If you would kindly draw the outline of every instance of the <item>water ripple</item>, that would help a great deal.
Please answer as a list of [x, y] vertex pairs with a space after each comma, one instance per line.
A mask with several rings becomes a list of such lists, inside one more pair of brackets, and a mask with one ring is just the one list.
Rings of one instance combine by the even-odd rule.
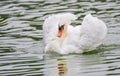
[[[120, 17], [119, 11], [120, 5], [120, 1], [118, 0], [79, 0], [81, 1], [73, 0], [68, 1], [56, 0], [5, 0], [1, 0], [0, 3], [0, 75], [3, 76], [24, 76], [22, 75], [29, 76], [81, 76], [111, 76], [115, 76], [120, 75], [120, 51], [119, 53], [120, 45], [120, 25], [119, 21]], [[94, 14], [92, 15], [96, 16], [101, 19], [105, 22], [108, 28], [108, 34], [104, 41], [102, 45], [96, 49], [98, 52], [89, 53], [80, 55], [72, 54], [63, 56], [56, 54], [44, 54], [43, 51], [44, 47], [42, 39], [43, 38], [42, 29], [42, 25], [45, 18], [52, 14], [60, 13], [64, 13], [62, 12], [68, 12], [76, 14], [78, 16], [77, 20], [72, 23], [76, 26], [81, 24], [84, 16], [89, 13]]]

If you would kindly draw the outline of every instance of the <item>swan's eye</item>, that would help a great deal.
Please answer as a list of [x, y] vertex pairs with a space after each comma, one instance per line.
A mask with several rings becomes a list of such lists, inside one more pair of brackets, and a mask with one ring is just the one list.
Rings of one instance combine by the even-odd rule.
[[64, 29], [64, 25], [61, 25], [61, 28]]
[[59, 30], [64, 30], [64, 25], [60, 25], [62, 26], [59, 26]]

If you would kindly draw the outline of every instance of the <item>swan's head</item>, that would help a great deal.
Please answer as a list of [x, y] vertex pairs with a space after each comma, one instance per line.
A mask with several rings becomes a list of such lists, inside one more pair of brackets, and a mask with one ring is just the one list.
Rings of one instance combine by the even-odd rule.
[[[45, 35], [46, 40], [45, 38], [46, 44], [45, 49], [46, 53], [48, 51], [54, 51], [61, 52], [61, 50], [66, 43], [67, 39], [69, 36], [71, 29], [70, 31], [71, 26], [69, 26], [72, 20], [75, 20], [76, 18], [74, 14], [66, 13], [65, 14], [63, 13], [64, 14], [53, 15], [48, 18], [45, 22], [45, 26], [46, 25], [43, 29], [45, 29], [47, 31]], [[47, 29], [51, 28], [50, 29], [50, 30]], [[48, 24], [48, 28], [47, 26]]]
[[56, 35], [60, 38], [66, 35], [67, 31], [68, 24], [67, 21], [68, 20], [62, 19], [59, 21], [58, 28], [58, 35]]
[[50, 51], [48, 50], [53, 51], [57, 50], [57, 52], [60, 52], [60, 50], [65, 38], [67, 37], [67, 30], [68, 24], [67, 20], [63, 19], [61, 19], [58, 23], [57, 27], [58, 26], [56, 33], [57, 31], [57, 36], [54, 37], [53, 35], [53, 37], [50, 42], [51, 43], [48, 43], [45, 49], [45, 51]]

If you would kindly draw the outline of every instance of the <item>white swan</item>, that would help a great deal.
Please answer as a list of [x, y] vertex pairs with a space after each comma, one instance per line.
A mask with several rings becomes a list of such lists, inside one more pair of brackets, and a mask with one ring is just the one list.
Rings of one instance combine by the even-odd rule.
[[52, 51], [62, 54], [75, 53], [82, 53], [88, 51], [94, 50], [97, 46], [99, 46], [107, 33], [107, 28], [104, 22], [97, 18], [92, 16], [91, 14], [86, 15], [83, 20], [82, 25], [76, 26], [75, 27], [70, 25], [71, 21], [76, 19], [76, 16], [74, 14], [68, 13], [64, 13], [62, 14], [58, 14], [49, 16], [44, 22], [43, 26], [43, 30], [45, 46], [45, 52]]

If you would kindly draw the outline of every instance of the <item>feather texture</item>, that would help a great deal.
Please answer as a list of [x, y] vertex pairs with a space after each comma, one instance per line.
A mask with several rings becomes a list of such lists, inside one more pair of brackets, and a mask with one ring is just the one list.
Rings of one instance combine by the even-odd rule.
[[[48, 51], [53, 51], [57, 52], [61, 54], [76, 53], [82, 53], [88, 51], [93, 50], [98, 46], [100, 45], [102, 41], [105, 37], [107, 33], [107, 28], [104, 22], [101, 20], [95, 17], [94, 17], [90, 14], [86, 15], [83, 20], [82, 25], [81, 25], [74, 27], [70, 25], [71, 21], [76, 19], [76, 16], [74, 14], [68, 13], [64, 13], [62, 14], [52, 15], [48, 17], [45, 21], [43, 25], [44, 39], [45, 45], [45, 49], [46, 53]], [[68, 23], [66, 24], [68, 28], [67, 27], [67, 32], [66, 36], [62, 38], [58, 38], [57, 36], [58, 26], [61, 19], [63, 19]]]

